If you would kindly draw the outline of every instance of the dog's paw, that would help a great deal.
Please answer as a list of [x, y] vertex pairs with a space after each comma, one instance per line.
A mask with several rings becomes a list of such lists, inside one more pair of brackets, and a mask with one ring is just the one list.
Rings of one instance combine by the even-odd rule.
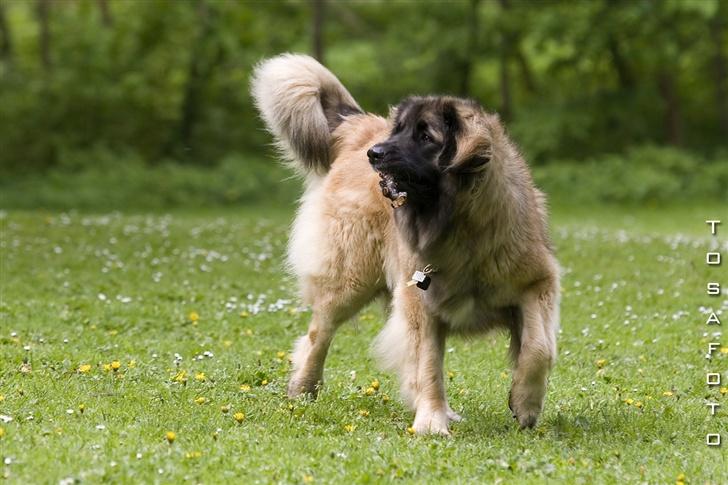
[[434, 434], [446, 436], [450, 436], [448, 425], [448, 414], [444, 411], [417, 411], [414, 422], [412, 426], [416, 434], [424, 435], [425, 434]]
[[287, 391], [288, 397], [292, 399], [303, 396], [315, 399], [322, 384], [320, 380], [302, 379], [294, 377], [289, 380]]
[[509, 395], [509, 400], [508, 404], [513, 416], [518, 422], [521, 429], [533, 428], [536, 424], [543, 408], [543, 393], [536, 390], [525, 390], [518, 387], [520, 386], [514, 386]]
[[451, 409], [449, 405], [448, 405], [446, 413], [447, 415], [448, 420], [452, 422], [461, 422], [463, 419], [463, 417]]

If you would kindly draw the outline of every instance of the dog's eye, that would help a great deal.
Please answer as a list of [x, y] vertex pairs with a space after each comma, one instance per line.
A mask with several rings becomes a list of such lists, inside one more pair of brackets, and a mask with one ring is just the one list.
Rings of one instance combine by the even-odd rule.
[[433, 140], [426, 132], [422, 132], [420, 135], [420, 141], [424, 143], [431, 143]]

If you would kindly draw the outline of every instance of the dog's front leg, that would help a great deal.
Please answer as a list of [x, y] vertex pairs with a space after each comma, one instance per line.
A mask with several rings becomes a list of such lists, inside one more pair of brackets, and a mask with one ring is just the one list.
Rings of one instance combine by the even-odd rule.
[[[396, 370], [399, 375], [402, 396], [415, 412], [413, 428], [417, 434], [431, 433], [449, 435], [448, 421], [459, 417], [450, 410], [446, 400], [443, 375], [443, 362], [446, 327], [430, 314], [424, 306], [420, 289], [401, 285], [394, 291], [393, 310], [385, 328], [379, 336], [376, 343], [376, 349], [385, 367]], [[448, 417], [451, 412], [453, 417]]]

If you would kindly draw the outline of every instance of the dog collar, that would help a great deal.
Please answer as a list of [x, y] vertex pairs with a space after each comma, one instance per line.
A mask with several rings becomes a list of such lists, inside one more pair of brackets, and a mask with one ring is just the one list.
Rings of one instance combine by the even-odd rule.
[[416, 270], [411, 277], [411, 278], [407, 283], [407, 287], [416, 286], [424, 291], [425, 291], [430, 287], [431, 279], [430, 274], [438, 272], [439, 270], [430, 264], [428, 264], [421, 270]]

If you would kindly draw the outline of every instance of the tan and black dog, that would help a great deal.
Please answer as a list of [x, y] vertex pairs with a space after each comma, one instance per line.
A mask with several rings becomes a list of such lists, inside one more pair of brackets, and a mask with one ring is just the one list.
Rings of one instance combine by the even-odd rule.
[[289, 265], [299, 279], [303, 300], [313, 308], [309, 332], [297, 341], [293, 355], [293, 371], [288, 388], [289, 396], [316, 392], [323, 381], [324, 360], [336, 329], [375, 297], [388, 294], [392, 300], [387, 324], [375, 341], [375, 351], [384, 367], [398, 372], [403, 397], [415, 412], [413, 428], [419, 433], [449, 434], [449, 422], [461, 419], [448, 405], [443, 376], [444, 343], [449, 334], [475, 334], [501, 327], [510, 331], [514, 370], [509, 405], [521, 427], [533, 427], [542, 411], [549, 373], [556, 359], [556, 336], [559, 323], [559, 267], [549, 243], [544, 195], [535, 188], [527, 165], [505, 132], [496, 114], [488, 114], [474, 101], [445, 96], [410, 97], [391, 110], [388, 119], [364, 112], [336, 77], [313, 58], [287, 54], [261, 62], [254, 71], [252, 91], [257, 107], [285, 157], [306, 177], [306, 187], [289, 242]]

